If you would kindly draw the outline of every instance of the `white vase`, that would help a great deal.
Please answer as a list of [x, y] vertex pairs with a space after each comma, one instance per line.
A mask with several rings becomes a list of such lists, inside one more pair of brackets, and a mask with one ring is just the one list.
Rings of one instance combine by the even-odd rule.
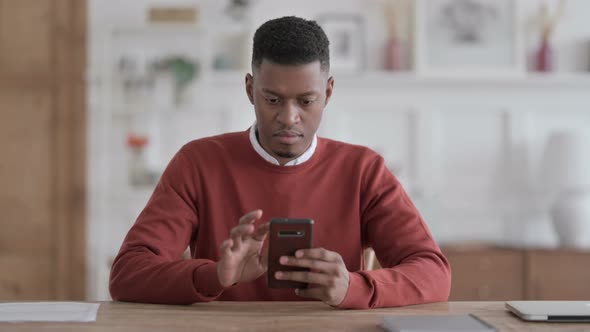
[[560, 245], [564, 247], [583, 249], [590, 249], [590, 190], [570, 190], [561, 194], [558, 198], [551, 210], [551, 214], [554, 226], [560, 241]]

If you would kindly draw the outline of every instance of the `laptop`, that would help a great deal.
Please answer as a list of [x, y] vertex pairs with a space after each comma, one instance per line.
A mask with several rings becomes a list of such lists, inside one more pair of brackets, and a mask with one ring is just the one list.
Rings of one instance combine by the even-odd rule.
[[380, 325], [381, 328], [389, 332], [496, 332], [495, 328], [472, 314], [463, 314], [461, 315], [389, 315], [384, 317]]
[[506, 309], [513, 313], [521, 319], [529, 321], [566, 322], [590, 322], [590, 300], [588, 301], [507, 301], [505, 304]]

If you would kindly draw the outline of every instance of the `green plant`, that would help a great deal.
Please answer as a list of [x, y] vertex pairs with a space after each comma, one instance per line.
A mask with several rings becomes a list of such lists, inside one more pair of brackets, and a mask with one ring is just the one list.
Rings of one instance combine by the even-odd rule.
[[166, 70], [170, 72], [174, 78], [174, 84], [175, 102], [178, 106], [180, 102], [182, 94], [185, 89], [197, 76], [200, 68], [198, 62], [194, 61], [182, 56], [170, 56], [158, 61], [154, 63], [154, 70], [159, 71]]

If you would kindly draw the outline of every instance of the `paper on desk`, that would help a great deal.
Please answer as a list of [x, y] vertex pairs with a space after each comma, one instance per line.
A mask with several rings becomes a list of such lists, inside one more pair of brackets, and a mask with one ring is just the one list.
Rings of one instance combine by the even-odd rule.
[[100, 304], [96, 303], [64, 302], [17, 302], [15, 303], [0, 303], [0, 322], [91, 322], [96, 321], [97, 312]]

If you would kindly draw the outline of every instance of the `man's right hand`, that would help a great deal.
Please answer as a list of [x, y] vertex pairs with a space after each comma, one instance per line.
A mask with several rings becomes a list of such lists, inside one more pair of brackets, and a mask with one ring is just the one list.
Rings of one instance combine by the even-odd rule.
[[238, 225], [231, 230], [230, 238], [224, 241], [220, 248], [220, 259], [217, 266], [217, 271], [220, 284], [224, 287], [228, 287], [237, 283], [245, 282], [254, 280], [261, 276], [267, 269], [267, 252], [262, 252], [263, 243], [269, 230], [269, 223], [262, 224], [256, 228], [253, 224], [262, 217], [262, 210], [254, 210], [241, 217]]

